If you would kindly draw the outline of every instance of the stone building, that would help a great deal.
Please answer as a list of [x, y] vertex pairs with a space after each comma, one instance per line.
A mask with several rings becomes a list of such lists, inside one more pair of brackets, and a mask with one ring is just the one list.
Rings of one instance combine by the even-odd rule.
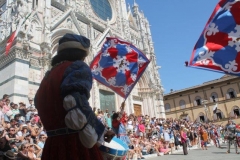
[[[11, 100], [15, 102], [22, 101], [27, 102], [28, 97], [34, 97], [34, 96], [45, 73], [50, 67], [51, 58], [57, 53], [58, 41], [65, 33], [73, 33], [83, 35], [87, 37], [91, 40], [91, 53], [87, 58], [86, 63], [90, 63], [101, 47], [107, 37], [117, 37], [129, 41], [140, 49], [152, 61], [145, 72], [126, 101], [126, 111], [129, 113], [142, 114], [146, 114], [157, 117], [165, 117], [163, 103], [163, 90], [158, 72], [159, 66], [157, 66], [156, 59], [149, 22], [142, 11], [140, 11], [138, 6], [135, 2], [132, 7], [126, 4], [125, 0], [34, 0], [0, 0], [1, 13], [0, 25], [1, 29], [0, 38], [0, 97], [5, 93], [10, 94]], [[91, 92], [90, 105], [102, 109], [117, 110], [123, 99], [107, 88], [94, 81], [93, 87]], [[29, 17], [21, 27], [20, 31], [8, 55], [5, 55], [5, 48], [7, 40], [13, 31], [15, 31], [21, 19], [25, 19], [29, 14]]]
[[[166, 119], [171, 117], [175, 119], [176, 118], [185, 119], [193, 121], [203, 122], [210, 121], [216, 122], [220, 124], [223, 123], [225, 124], [229, 118], [234, 118], [236, 123], [240, 123], [240, 78], [233, 76], [226, 75], [221, 78], [204, 83], [200, 85], [176, 91], [172, 91], [171, 93], [164, 95], [164, 105], [166, 113]], [[213, 111], [213, 110], [217, 103], [217, 110]]]

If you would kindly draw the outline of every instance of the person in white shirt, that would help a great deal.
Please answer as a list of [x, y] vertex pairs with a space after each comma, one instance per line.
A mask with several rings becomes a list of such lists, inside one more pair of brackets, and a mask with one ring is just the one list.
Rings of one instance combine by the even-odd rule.
[[0, 124], [3, 125], [4, 123], [4, 113], [3, 115], [2, 111], [0, 111]]
[[33, 99], [31, 98], [29, 98], [29, 106], [27, 108], [26, 121], [30, 121], [31, 115], [33, 113], [34, 109], [36, 109], [35, 105], [33, 103]]

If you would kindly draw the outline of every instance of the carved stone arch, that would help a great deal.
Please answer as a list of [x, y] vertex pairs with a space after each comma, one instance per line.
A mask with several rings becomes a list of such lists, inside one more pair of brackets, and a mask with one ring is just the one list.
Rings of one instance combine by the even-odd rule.
[[223, 112], [219, 109], [218, 108], [215, 114], [213, 114], [213, 120], [220, 120], [224, 118], [225, 118], [225, 116]]
[[240, 116], [240, 108], [237, 106], [233, 106], [230, 113], [229, 114], [230, 118], [231, 116], [232, 118], [238, 116], [236, 117]]
[[202, 112], [201, 111], [198, 115], [197, 119], [195, 120], [198, 122], [206, 122], [207, 120], [207, 116]]
[[147, 77], [146, 72], [144, 72], [139, 80], [139, 84], [141, 88], [149, 88], [148, 83], [148, 75]]

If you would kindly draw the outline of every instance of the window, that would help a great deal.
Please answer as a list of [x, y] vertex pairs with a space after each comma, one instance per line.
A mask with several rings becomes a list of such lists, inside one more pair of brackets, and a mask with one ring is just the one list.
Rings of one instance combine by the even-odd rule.
[[166, 103], [168, 104], [163, 105], [165, 106], [165, 111], [168, 112], [171, 110], [170, 105], [171, 104]]
[[229, 88], [226, 95], [227, 97], [227, 99], [234, 98], [238, 97], [237, 96], [236, 93], [234, 89], [230, 88], [230, 90]]
[[200, 112], [202, 113], [199, 113], [197, 120], [199, 122], [206, 122], [207, 120], [206, 115], [205, 117], [204, 113]]
[[218, 97], [217, 93], [213, 92], [211, 95], [210, 100], [210, 102], [214, 102], [218, 101]]
[[198, 96], [195, 98], [194, 105], [197, 106], [201, 105], [201, 97]]
[[109, 20], [112, 19], [112, 11], [111, 6], [108, 0], [90, 0], [91, 5], [95, 13], [102, 19], [106, 21], [108, 18]]
[[199, 116], [199, 118], [201, 122], [205, 122], [205, 118], [202, 114], [202, 116]]
[[186, 107], [186, 105], [184, 100], [181, 100], [179, 103], [181, 109], [187, 108]]
[[32, 5], [33, 9], [37, 8], [38, 4], [38, 0], [33, 0], [32, 3]]
[[217, 110], [215, 114], [213, 114], [213, 120], [220, 120], [224, 118], [224, 115], [222, 111], [218, 109]]
[[233, 109], [234, 116], [239, 116], [240, 115], [240, 111], [238, 106], [235, 106]]

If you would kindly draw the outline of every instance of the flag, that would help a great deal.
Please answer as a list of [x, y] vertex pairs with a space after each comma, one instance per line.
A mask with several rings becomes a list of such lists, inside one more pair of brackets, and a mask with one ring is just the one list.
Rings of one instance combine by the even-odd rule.
[[93, 78], [97, 80], [97, 81], [113, 90], [117, 94], [126, 99], [141, 76], [150, 62], [148, 59], [141, 51], [131, 44], [122, 40], [115, 38], [108, 37], [106, 41], [103, 45], [101, 50], [94, 59], [91, 64], [90, 67], [92, 71]]
[[216, 114], [218, 105], [217, 102], [213, 108], [213, 114]]
[[190, 59], [189, 66], [204, 69], [220, 72], [222, 73], [235, 75], [240, 76], [240, 0], [220, 0], [212, 14], [195, 46]]
[[7, 41], [6, 45], [5, 54], [7, 56], [12, 46], [12, 44], [17, 36], [19, 31], [20, 31], [22, 24], [26, 23], [25, 22], [29, 17], [32, 13], [33, 11], [24, 19], [20, 19], [19, 23], [16, 30], [13, 32]]

